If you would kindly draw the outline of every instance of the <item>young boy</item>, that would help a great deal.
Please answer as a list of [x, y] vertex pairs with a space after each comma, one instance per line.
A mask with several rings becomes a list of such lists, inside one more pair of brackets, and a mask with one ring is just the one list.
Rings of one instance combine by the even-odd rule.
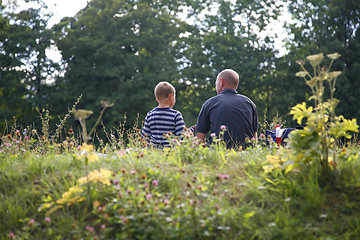
[[179, 111], [172, 109], [176, 101], [175, 89], [170, 83], [166, 82], [159, 82], [156, 86], [154, 92], [156, 99], [159, 104], [157, 107], [148, 112], [146, 116], [144, 125], [141, 134], [144, 139], [152, 146], [161, 148], [165, 146], [169, 146], [168, 139], [164, 138], [164, 134], [170, 133], [174, 135], [179, 136], [183, 132], [185, 125], [182, 115]]

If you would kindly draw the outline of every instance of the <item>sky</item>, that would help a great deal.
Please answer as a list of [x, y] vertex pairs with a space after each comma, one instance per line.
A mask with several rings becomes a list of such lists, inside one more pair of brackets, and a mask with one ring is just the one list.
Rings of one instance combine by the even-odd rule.
[[48, 10], [54, 14], [49, 24], [52, 25], [59, 22], [63, 17], [72, 16], [73, 16], [80, 10], [86, 7], [88, 0], [44, 0], [44, 1], [48, 6]]

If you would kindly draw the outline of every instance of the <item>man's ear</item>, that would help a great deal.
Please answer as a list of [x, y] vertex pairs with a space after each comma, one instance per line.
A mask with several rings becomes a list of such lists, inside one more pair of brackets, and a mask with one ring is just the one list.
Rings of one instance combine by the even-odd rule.
[[224, 85], [225, 85], [225, 83], [223, 78], [219, 78], [219, 83], [220, 89], [223, 89]]

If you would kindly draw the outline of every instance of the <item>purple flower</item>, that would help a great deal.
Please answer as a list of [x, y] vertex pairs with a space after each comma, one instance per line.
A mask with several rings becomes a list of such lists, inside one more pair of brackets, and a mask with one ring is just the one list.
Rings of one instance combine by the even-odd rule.
[[30, 226], [33, 226], [35, 223], [35, 221], [32, 217], [28, 222], [29, 227]]
[[265, 135], [264, 134], [260, 134], [259, 138], [261, 139], [265, 139]]
[[9, 235], [9, 239], [15, 239], [15, 234], [12, 232], [10, 232]]
[[164, 199], [163, 201], [164, 205], [168, 205], [169, 204], [169, 200], [168, 199]]
[[222, 130], [226, 130], [227, 129], [225, 125], [221, 125], [220, 128]]
[[45, 222], [50, 223], [51, 222], [51, 218], [49, 217], [45, 217]]
[[211, 136], [213, 138], [217, 135], [215, 133], [211, 133], [210, 137]]
[[135, 175], [136, 173], [136, 171], [135, 170], [131, 170], [130, 173], [131, 175]]
[[153, 180], [152, 183], [153, 186], [158, 186], [158, 181], [157, 180]]
[[119, 184], [119, 180], [117, 179], [116, 178], [113, 182], [114, 186], [115, 185]]
[[147, 194], [146, 197], [147, 200], [150, 201], [152, 197], [152, 194]]
[[94, 228], [90, 226], [86, 226], [86, 231], [93, 232], [94, 232]]
[[144, 187], [146, 190], [149, 186], [150, 185], [146, 182], [144, 185]]

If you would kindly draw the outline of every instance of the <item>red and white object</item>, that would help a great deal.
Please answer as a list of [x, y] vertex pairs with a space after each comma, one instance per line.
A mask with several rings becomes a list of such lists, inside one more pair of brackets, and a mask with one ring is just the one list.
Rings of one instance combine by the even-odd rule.
[[282, 132], [279, 125], [275, 125], [276, 142], [279, 146], [281, 143], [282, 138], [281, 140], [281, 138]]

